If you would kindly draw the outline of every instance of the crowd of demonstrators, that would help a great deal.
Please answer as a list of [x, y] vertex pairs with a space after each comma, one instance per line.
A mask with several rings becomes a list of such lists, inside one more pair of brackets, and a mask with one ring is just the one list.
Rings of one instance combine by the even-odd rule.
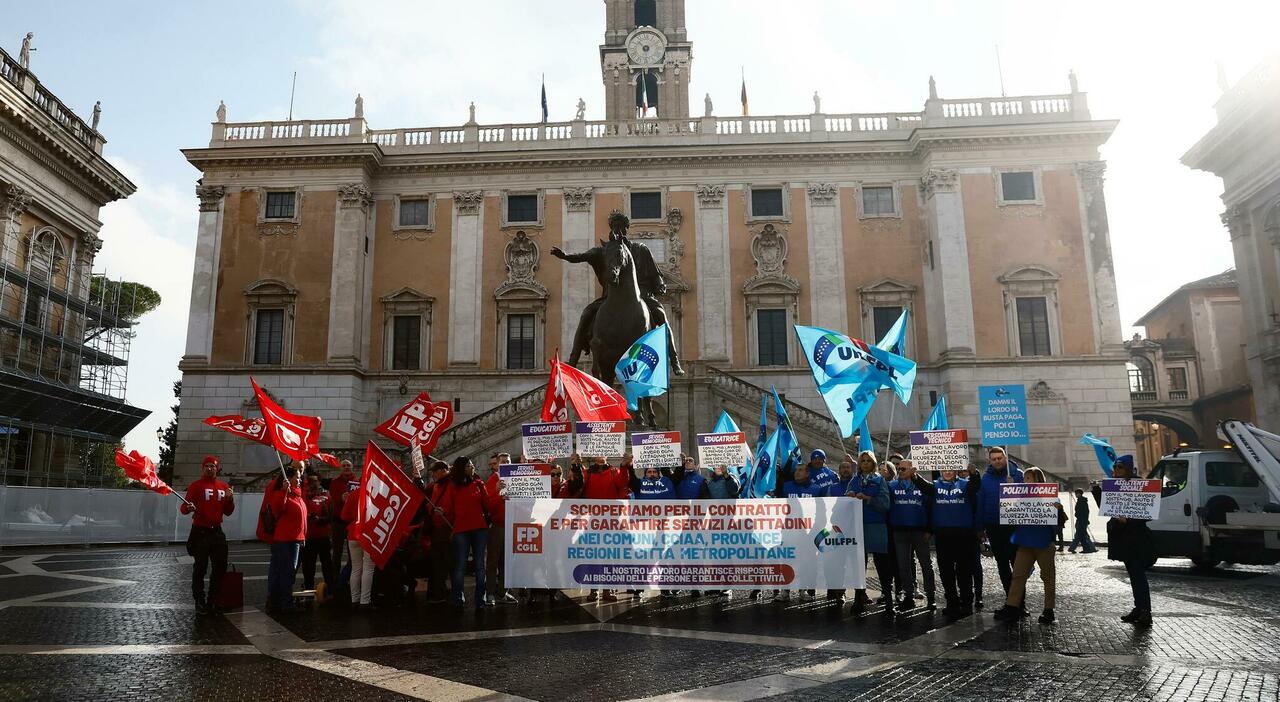
[[[192, 524], [186, 544], [187, 553], [193, 557], [192, 590], [197, 611], [208, 613], [217, 613], [217, 601], [223, 576], [227, 569], [228, 549], [226, 538], [221, 526], [224, 517], [233, 514], [235, 507], [233, 491], [228, 484], [217, 478], [221, 465], [215, 456], [207, 456], [203, 459], [201, 476], [188, 487], [180, 513], [192, 516]], [[208, 596], [204, 595], [206, 571], [209, 576]]]

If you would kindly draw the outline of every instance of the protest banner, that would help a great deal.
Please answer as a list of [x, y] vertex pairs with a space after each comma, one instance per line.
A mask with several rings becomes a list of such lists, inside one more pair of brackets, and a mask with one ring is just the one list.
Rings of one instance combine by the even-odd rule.
[[588, 421], [575, 423], [576, 445], [577, 452], [583, 459], [597, 456], [612, 457], [622, 457], [626, 451], [625, 430], [625, 421]]
[[865, 587], [861, 501], [835, 498], [791, 498], [783, 500], [662, 500], [647, 501], [521, 500], [506, 504], [505, 576], [507, 587], [554, 588], [692, 589], [701, 590], [746, 589], [843, 589]]
[[979, 407], [983, 444], [989, 446], [1026, 445], [1030, 443], [1029, 426], [1026, 407], [1025, 386], [1021, 385], [979, 386]]
[[535, 423], [524, 423], [521, 428], [523, 454], [527, 457], [540, 460], [544, 459], [569, 457], [573, 452], [572, 422], [563, 422]]
[[1099, 508], [1099, 515], [1105, 517], [1120, 517], [1144, 520], [1156, 520], [1159, 516], [1161, 494], [1161, 481], [1157, 479], [1104, 479], [1101, 484], [1101, 500]]
[[910, 431], [910, 458], [917, 469], [937, 471], [948, 470], [967, 471], [969, 460], [969, 451], [967, 431], [962, 429], [950, 430]]
[[1006, 483], [1000, 485], [999, 520], [1000, 525], [1021, 526], [1057, 526], [1058, 485], [1054, 483]]
[[643, 470], [649, 467], [673, 467], [681, 465], [681, 432], [636, 432], [631, 435], [633, 463], [636, 468]]
[[547, 464], [504, 464], [499, 466], [499, 478], [504, 487], [506, 496], [511, 499], [551, 498], [551, 466]]
[[740, 431], [698, 434], [696, 438], [698, 454], [698, 462], [701, 466], [711, 469], [718, 465], [733, 466], [742, 466], [747, 464], [750, 455], [746, 440], [746, 434]]

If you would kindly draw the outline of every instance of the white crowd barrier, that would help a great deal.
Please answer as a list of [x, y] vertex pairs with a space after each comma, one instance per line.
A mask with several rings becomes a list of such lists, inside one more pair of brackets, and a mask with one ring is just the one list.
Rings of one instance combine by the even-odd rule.
[[[0, 486], [0, 546], [77, 545], [118, 543], [165, 543], [186, 540], [192, 518], [179, 513], [180, 500], [172, 495], [163, 495], [141, 490]], [[235, 495], [236, 507], [234, 514], [224, 519], [223, 528], [228, 540], [254, 540], [258, 512], [263, 498], [262, 492]]]

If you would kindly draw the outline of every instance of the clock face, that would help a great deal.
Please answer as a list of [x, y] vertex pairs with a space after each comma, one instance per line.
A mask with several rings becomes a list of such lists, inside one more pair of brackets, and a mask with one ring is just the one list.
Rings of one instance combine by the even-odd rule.
[[640, 28], [635, 31], [627, 41], [627, 52], [631, 63], [639, 65], [658, 65], [662, 60], [665, 52], [666, 42], [661, 33], [651, 28]]

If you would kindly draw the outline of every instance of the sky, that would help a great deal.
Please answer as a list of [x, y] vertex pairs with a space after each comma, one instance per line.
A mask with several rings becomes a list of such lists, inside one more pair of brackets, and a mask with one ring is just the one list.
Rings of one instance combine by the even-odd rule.
[[[375, 129], [462, 124], [474, 100], [479, 123], [530, 122], [540, 119], [540, 79], [545, 74], [551, 120], [571, 120], [579, 96], [586, 100], [588, 120], [604, 118], [598, 47], [605, 31], [602, 0], [489, 0], [467, 3], [438, 0], [149, 2], [139, 0], [31, 2], [3, 0], [0, 46], [16, 57], [23, 32], [35, 31], [32, 69], [44, 84], [86, 120], [95, 100], [102, 100], [106, 157], [139, 187], [136, 195], [101, 210], [103, 247], [96, 266], [111, 276], [146, 282], [161, 293], [164, 303], [142, 320], [133, 343], [127, 399], [154, 413], [126, 438], [127, 446], [156, 455], [156, 430], [169, 422], [178, 362], [184, 350], [197, 217], [194, 184], [199, 175], [178, 150], [207, 145], [218, 100], [226, 101], [229, 121], [280, 120], [288, 115], [292, 74], [297, 71], [294, 117], [321, 119], [351, 116], [355, 94], [363, 94], [367, 122]], [[1067, 73], [1074, 68], [1095, 119], [1118, 119], [1120, 125], [1100, 153], [1108, 163], [1106, 192], [1124, 330], [1179, 285], [1232, 267], [1230, 243], [1217, 215], [1223, 210], [1219, 178], [1183, 167], [1177, 159], [1215, 124], [1216, 62], [1233, 83], [1277, 47], [1280, 2], [989, 2], [978, 0], [867, 3], [845, 0], [687, 0], [686, 22], [694, 56], [690, 91], [693, 113], [701, 114], [701, 95], [711, 93], [718, 114], [735, 114], [741, 78], [745, 74], [753, 115], [808, 113], [816, 90], [827, 113], [922, 110], [931, 74], [942, 98], [999, 96], [1018, 95], [1067, 93]]]

